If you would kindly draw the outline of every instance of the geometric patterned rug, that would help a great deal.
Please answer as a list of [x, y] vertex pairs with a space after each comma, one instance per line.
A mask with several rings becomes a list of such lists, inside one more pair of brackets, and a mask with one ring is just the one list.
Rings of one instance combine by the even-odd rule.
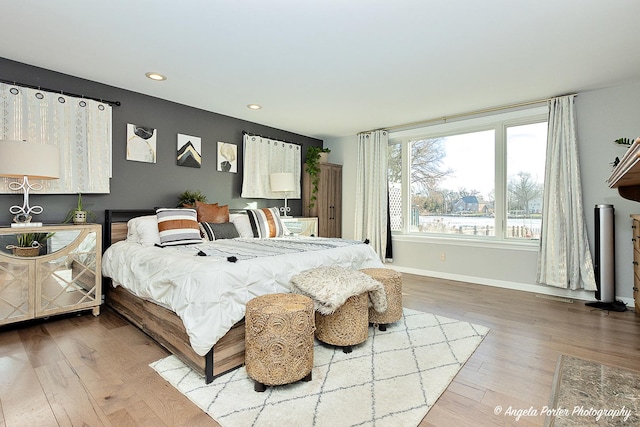
[[244, 367], [218, 377], [210, 384], [175, 357], [170, 356], [150, 364], [160, 375], [224, 427], [269, 426], [402, 426], [417, 426], [490, 330], [486, 327], [404, 308], [404, 317], [382, 332], [370, 326], [367, 342], [353, 347], [352, 353], [344, 353], [342, 349], [315, 342], [312, 380], [308, 382], [301, 381], [291, 384], [267, 388], [264, 393], [254, 392], [254, 382], [247, 375]]

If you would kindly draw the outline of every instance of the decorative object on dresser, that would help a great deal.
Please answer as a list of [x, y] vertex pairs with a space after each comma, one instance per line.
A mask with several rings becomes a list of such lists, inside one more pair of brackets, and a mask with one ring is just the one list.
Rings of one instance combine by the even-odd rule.
[[[311, 177], [307, 171], [303, 176], [303, 185], [302, 189], [303, 205], [303, 216], [308, 217], [318, 217], [318, 236], [323, 237], [341, 237], [342, 176], [342, 165], [325, 163], [319, 164], [318, 187], [317, 193], [313, 193], [314, 185]], [[316, 199], [311, 206], [311, 198], [315, 195]]]
[[83, 202], [82, 195], [81, 193], [78, 193], [77, 205], [74, 209], [70, 210], [64, 223], [71, 221], [75, 224], [79, 224], [86, 223], [88, 219], [95, 220], [95, 214], [92, 212], [87, 210]]
[[59, 153], [58, 146], [20, 141], [1, 140], [0, 145], [0, 177], [19, 179], [23, 181], [13, 181], [9, 183], [9, 189], [16, 191], [22, 190], [24, 195], [22, 207], [15, 205], [10, 207], [10, 213], [14, 215], [14, 226], [24, 226], [30, 222], [29, 226], [41, 226], [42, 223], [31, 222], [32, 214], [40, 214], [44, 209], [40, 206], [29, 206], [29, 194], [31, 190], [41, 190], [43, 187], [41, 183], [30, 183], [28, 179], [43, 180], [59, 179]]
[[295, 187], [294, 174], [292, 173], [270, 173], [270, 187], [272, 192], [278, 192], [283, 193], [284, 197], [284, 207], [280, 208], [282, 218], [289, 218], [290, 209], [287, 204], [288, 193], [294, 191]]
[[46, 241], [56, 233], [21, 233], [16, 236], [17, 245], [7, 245], [6, 248], [12, 250], [13, 255], [24, 257], [34, 257], [40, 255], [41, 248], [45, 247]]
[[94, 315], [98, 315], [102, 297], [101, 280], [101, 247], [102, 227], [98, 224], [87, 224], [83, 225], [48, 225], [20, 230], [4, 227], [0, 228], [0, 239], [17, 239], [19, 235], [44, 233], [49, 239], [39, 239], [47, 241], [48, 254], [26, 258], [15, 256], [0, 247], [0, 321], [0, 325], [26, 320], [91, 309]]
[[615, 166], [610, 175], [607, 181], [610, 188], [617, 188], [620, 196], [629, 200], [640, 201], [640, 137], [638, 137], [629, 147], [622, 158]]

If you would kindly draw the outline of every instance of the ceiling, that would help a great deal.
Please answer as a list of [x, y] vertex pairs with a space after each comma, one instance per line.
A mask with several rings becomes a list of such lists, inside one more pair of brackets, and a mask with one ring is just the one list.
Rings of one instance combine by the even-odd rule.
[[[82, 1], [72, 0], [3, 1], [0, 31], [0, 53], [2, 57], [320, 139], [351, 135], [357, 132], [631, 82], [640, 80], [640, 0], [279, 0], [183, 0], [179, 2], [139, 0]], [[156, 82], [144, 77], [149, 70], [167, 75], [167, 81]], [[258, 112], [246, 108], [251, 102], [264, 106]]]

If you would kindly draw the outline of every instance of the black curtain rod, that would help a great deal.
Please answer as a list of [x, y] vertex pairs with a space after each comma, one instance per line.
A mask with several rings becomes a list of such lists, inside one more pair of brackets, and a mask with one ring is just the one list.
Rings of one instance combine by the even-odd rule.
[[79, 98], [83, 98], [93, 100], [104, 103], [114, 106], [120, 106], [122, 102], [118, 101], [111, 101], [98, 98], [90, 97], [85, 96], [57, 90], [50, 89], [39, 86], [31, 85], [0, 79], [0, 82], [5, 83], [11, 85], [23, 87], [45, 91], [53, 93], [75, 97]]
[[300, 146], [304, 145], [302, 143], [290, 142], [281, 140], [281, 139], [264, 136], [257, 134], [251, 133], [243, 130], [242, 133], [243, 135], [252, 136], [258, 136], [264, 138], [266, 138], [282, 142], [299, 146]]

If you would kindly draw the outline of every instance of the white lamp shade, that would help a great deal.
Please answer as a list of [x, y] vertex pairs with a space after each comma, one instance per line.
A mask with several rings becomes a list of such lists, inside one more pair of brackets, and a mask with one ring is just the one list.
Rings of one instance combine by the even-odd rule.
[[19, 141], [0, 140], [0, 176], [20, 179], [26, 176], [33, 179], [58, 179], [60, 175], [59, 166], [59, 151], [57, 146]]
[[270, 176], [270, 186], [272, 192], [288, 192], [295, 191], [294, 173], [271, 173]]

